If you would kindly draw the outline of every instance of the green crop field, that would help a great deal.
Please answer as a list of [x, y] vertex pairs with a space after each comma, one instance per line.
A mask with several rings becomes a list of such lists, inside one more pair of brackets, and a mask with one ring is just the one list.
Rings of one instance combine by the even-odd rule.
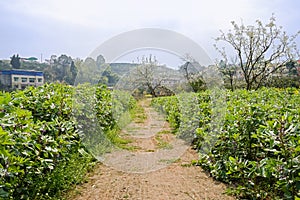
[[[198, 128], [191, 127], [190, 131], [195, 137], [193, 143], [199, 151], [201, 157], [197, 163], [211, 174], [215, 178], [231, 185], [231, 189], [228, 192], [242, 199], [297, 199], [300, 195], [300, 108], [300, 95], [298, 89], [281, 89], [263, 88], [256, 91], [237, 90], [233, 92], [227, 92], [224, 99], [226, 108], [225, 107], [222, 123], [218, 127], [214, 126], [213, 111], [214, 105], [211, 100], [209, 90], [201, 93], [194, 94], [195, 102], [188, 101], [191, 105], [187, 105], [191, 112], [197, 110], [197, 123]], [[166, 114], [166, 118], [171, 124], [175, 128], [179, 130], [179, 135], [183, 135], [180, 131], [188, 132], [189, 128], [185, 122], [190, 120], [187, 115], [182, 114], [178, 98], [174, 96], [154, 99], [151, 103], [158, 109], [163, 110]], [[210, 144], [210, 151], [204, 151], [204, 147], [207, 148]], [[211, 135], [215, 135], [215, 141], [211, 140]]]
[[[131, 96], [121, 92], [116, 92], [116, 95], [123, 95], [123, 98], [114, 98], [116, 106], [112, 110], [112, 96], [110, 91], [103, 86], [91, 87], [87, 85], [82, 85], [75, 88], [70, 86], [59, 84], [47, 84], [43, 86], [36, 88], [31, 87], [24, 90], [10, 93], [4, 92], [0, 94], [1, 125], [0, 132], [0, 199], [52, 199], [59, 198], [60, 194], [68, 189], [73, 185], [83, 181], [86, 173], [93, 165], [95, 161], [93, 148], [89, 148], [90, 143], [89, 139], [93, 138], [95, 143], [101, 136], [99, 132], [99, 137], [85, 126], [91, 125], [92, 120], [98, 119], [96, 128], [103, 131], [103, 133], [110, 142], [118, 145], [121, 142], [117, 135], [118, 130], [117, 121], [125, 111], [129, 109], [135, 105], [135, 101]], [[91, 104], [95, 110], [95, 119], [87, 110]], [[95, 93], [95, 95], [87, 95], [90, 91]], [[126, 96], [128, 101], [120, 102], [118, 99], [126, 100]], [[95, 151], [99, 154], [99, 148], [95, 147]], [[85, 99], [88, 103], [81, 100]], [[89, 98], [81, 98], [84, 96]]]

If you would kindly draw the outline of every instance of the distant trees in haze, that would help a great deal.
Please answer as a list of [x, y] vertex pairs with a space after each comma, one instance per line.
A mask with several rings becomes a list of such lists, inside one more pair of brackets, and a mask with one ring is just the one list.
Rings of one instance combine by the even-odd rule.
[[69, 56], [62, 54], [62, 55], [58, 57], [54, 55], [52, 56], [51, 56], [48, 67], [45, 68], [44, 73], [45, 78], [47, 82], [56, 82], [54, 81], [64, 82], [68, 84], [73, 85], [75, 81], [77, 74], [78, 71], [72, 58]]
[[20, 69], [21, 65], [20, 58], [18, 54], [17, 55], [13, 55], [11, 58], [11, 59], [10, 63], [13, 68], [16, 69]]

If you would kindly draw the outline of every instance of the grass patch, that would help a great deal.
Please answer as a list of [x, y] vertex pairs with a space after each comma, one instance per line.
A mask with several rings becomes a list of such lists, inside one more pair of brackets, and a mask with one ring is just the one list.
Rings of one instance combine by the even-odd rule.
[[131, 139], [127, 139], [120, 137], [120, 130], [114, 129], [113, 130], [109, 130], [107, 133], [107, 136], [110, 141], [117, 147], [123, 149], [129, 150], [133, 150], [135, 149], [131, 146], [129, 146], [127, 145], [133, 141]]
[[125, 130], [129, 132], [136, 132], [141, 130], [141, 128], [139, 127], [126, 127]]
[[123, 145], [120, 145], [119, 148], [121, 148], [125, 150], [131, 151], [135, 151], [141, 149], [140, 147], [136, 146], [131, 146], [127, 144]]
[[107, 134], [107, 137], [111, 142], [117, 146], [119, 145], [126, 144], [130, 143], [130, 140], [122, 138], [119, 135], [120, 131], [116, 129], [111, 130], [107, 131], [106, 136]]
[[44, 175], [43, 177], [37, 178], [33, 181], [39, 186], [35, 186], [32, 190], [31, 197], [28, 196], [28, 200], [34, 197], [34, 199], [61, 199], [67, 197], [70, 191], [75, 188], [75, 185], [85, 182], [87, 178], [86, 174], [92, 171], [97, 161], [89, 154], [82, 149], [81, 151], [70, 156], [70, 160], [65, 162], [60, 163], [52, 172]]
[[162, 159], [158, 161], [164, 163], [169, 164], [176, 163], [180, 161], [180, 158], [174, 158], [172, 159]]
[[128, 125], [132, 120], [132, 116], [133, 117], [131, 113], [131, 111], [127, 112], [129, 111], [125, 112], [121, 115], [117, 121], [118, 121], [117, 123], [119, 128], [122, 129]]
[[146, 116], [144, 108], [141, 105], [137, 104], [131, 111], [131, 117], [135, 123], [144, 123], [147, 118], [147, 114]]
[[188, 167], [195, 166], [199, 166], [199, 164], [198, 160], [193, 160], [189, 163], [187, 163], [180, 165], [183, 167]]
[[155, 138], [158, 143], [157, 142], [157, 147], [160, 149], [172, 149], [173, 147], [171, 144], [163, 140], [160, 135], [156, 135], [156, 136]]
[[172, 131], [170, 130], [164, 130], [160, 131], [157, 133], [158, 135], [167, 134], [172, 134]]

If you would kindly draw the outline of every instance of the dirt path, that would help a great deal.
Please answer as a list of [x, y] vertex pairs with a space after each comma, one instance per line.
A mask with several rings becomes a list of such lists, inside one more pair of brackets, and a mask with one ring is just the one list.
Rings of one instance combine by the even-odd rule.
[[147, 199], [156, 200], [160, 200], [211, 199], [235, 199], [223, 194], [226, 187], [225, 185], [215, 181], [211, 178], [199, 167], [190, 165], [191, 161], [198, 159], [197, 153], [193, 150], [184, 141], [177, 139], [161, 115], [160, 115], [149, 106], [149, 100], [139, 102], [144, 108], [147, 118], [144, 122], [134, 121], [127, 126], [122, 132], [122, 137], [133, 140], [129, 145], [131, 150], [116, 150], [111, 153], [107, 154], [102, 158], [102, 164], [97, 165], [94, 171], [89, 177], [87, 183], [77, 187], [73, 195], [68, 199], [87, 200], [114, 200], [125, 199], [142, 200]]

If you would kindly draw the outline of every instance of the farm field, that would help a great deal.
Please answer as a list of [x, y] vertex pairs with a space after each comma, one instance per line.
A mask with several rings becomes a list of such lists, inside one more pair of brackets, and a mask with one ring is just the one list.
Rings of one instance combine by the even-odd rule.
[[[187, 117], [186, 113], [199, 113], [191, 116], [198, 125], [194, 132], [195, 136], [194, 144], [200, 153], [199, 165], [210, 173], [212, 177], [229, 184], [233, 187], [228, 192], [242, 199], [295, 199], [299, 198], [300, 193], [300, 139], [300, 132], [299, 128], [300, 114], [300, 97], [298, 89], [285, 89], [263, 88], [256, 91], [238, 90], [231, 92], [221, 93], [218, 98], [211, 98], [218, 96], [209, 91], [191, 95], [194, 100], [197, 104], [192, 103], [183, 110], [180, 102], [180, 98], [172, 97], [165, 97], [153, 100], [154, 106], [164, 110], [172, 127], [178, 129], [181, 135], [189, 134], [190, 122], [192, 118]], [[220, 99], [225, 102], [218, 103], [215, 99]], [[225, 106], [220, 109], [220, 105]], [[220, 119], [220, 111], [222, 115]]]
[[[263, 88], [256, 91], [237, 90], [233, 92], [227, 91], [217, 94], [210, 91], [136, 101], [124, 92], [110, 91], [100, 85], [90, 91], [84, 86], [76, 89], [76, 94], [73, 87], [59, 84], [47, 84], [41, 87], [9, 93], [1, 93], [0, 100], [1, 111], [0, 146], [1, 155], [0, 160], [0, 199], [98, 199], [152, 199], [154, 194], [160, 199], [298, 199], [300, 187], [300, 136], [299, 132], [300, 110], [300, 97], [298, 89], [285, 89]], [[86, 111], [89, 107], [81, 101], [81, 97], [92, 91], [96, 93], [89, 100], [88, 106], [94, 105], [98, 122], [96, 127], [88, 128], [94, 118], [79, 111]], [[92, 128], [103, 130], [96, 138]], [[102, 138], [110, 144], [99, 142]], [[77, 97], [74, 105], [74, 93]], [[216, 102], [218, 97], [223, 102]]]

